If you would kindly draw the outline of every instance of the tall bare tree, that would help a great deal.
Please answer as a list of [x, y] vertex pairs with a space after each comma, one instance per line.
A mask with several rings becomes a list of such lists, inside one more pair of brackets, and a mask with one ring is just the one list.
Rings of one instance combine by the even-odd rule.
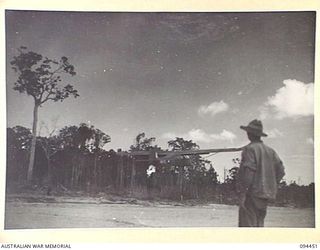
[[68, 62], [68, 58], [64, 56], [58, 61], [50, 59], [32, 51], [28, 51], [27, 48], [22, 46], [18, 50], [19, 54], [12, 59], [11, 64], [14, 71], [18, 74], [18, 78], [14, 85], [13, 89], [19, 92], [31, 96], [34, 100], [33, 118], [32, 135], [33, 135], [31, 145], [29, 163], [28, 168], [27, 181], [32, 183], [36, 143], [38, 113], [38, 108], [48, 101], [55, 101], [53, 102], [62, 101], [71, 96], [78, 97], [79, 95], [77, 91], [69, 84], [63, 85], [61, 84], [62, 80], [61, 75], [66, 74], [73, 76], [75, 75], [74, 66]]

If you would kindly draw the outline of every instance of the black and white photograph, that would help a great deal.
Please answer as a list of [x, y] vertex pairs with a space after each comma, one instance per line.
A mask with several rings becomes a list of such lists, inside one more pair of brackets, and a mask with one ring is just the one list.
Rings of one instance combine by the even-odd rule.
[[250, 227], [283, 228], [315, 228], [314, 106], [316, 11], [222, 12], [136, 12], [20, 10], [6, 9], [5, 14], [6, 98], [6, 176], [4, 229], [137, 228], [227, 228]]

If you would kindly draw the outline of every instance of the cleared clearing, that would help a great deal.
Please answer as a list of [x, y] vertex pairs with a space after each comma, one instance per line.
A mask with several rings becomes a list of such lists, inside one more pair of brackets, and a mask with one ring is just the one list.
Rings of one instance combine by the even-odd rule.
[[[5, 226], [6, 229], [32, 229], [55, 228], [99, 228], [128, 227], [237, 227], [237, 222], [238, 210], [237, 206], [217, 204], [195, 205], [168, 202], [127, 200], [111, 200], [95, 198], [32, 198], [24, 199], [12, 197], [6, 201]], [[276, 227], [301, 228], [314, 227], [315, 211], [311, 208], [269, 207], [265, 223], [265, 227]]]

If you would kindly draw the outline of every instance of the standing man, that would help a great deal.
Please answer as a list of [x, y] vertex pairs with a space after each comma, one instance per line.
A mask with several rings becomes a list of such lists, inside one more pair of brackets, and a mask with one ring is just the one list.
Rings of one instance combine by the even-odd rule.
[[268, 136], [263, 131], [262, 121], [257, 120], [253, 120], [246, 126], [240, 126], [240, 128], [246, 131], [250, 143], [243, 148], [239, 172], [238, 178], [237, 189], [239, 197], [239, 227], [263, 227], [267, 209], [268, 202], [274, 200], [275, 200], [279, 183], [285, 174], [282, 162], [276, 152], [271, 148], [264, 144], [260, 137]]

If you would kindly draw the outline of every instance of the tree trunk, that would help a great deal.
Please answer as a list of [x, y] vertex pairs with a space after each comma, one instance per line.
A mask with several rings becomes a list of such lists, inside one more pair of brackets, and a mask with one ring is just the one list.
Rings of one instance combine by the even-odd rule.
[[42, 145], [42, 147], [45, 152], [46, 157], [47, 161], [47, 174], [48, 188], [50, 188], [50, 190], [53, 186], [53, 175], [52, 177], [53, 173], [51, 163], [51, 158], [52, 154], [50, 154], [50, 150], [48, 144], [45, 149]]
[[133, 192], [135, 185], [135, 177], [136, 173], [135, 162], [135, 158], [132, 158], [132, 165], [131, 180], [131, 191]]
[[123, 188], [123, 171], [124, 173], [123, 168], [123, 156], [121, 155], [119, 156], [118, 165], [118, 190], [121, 192]]
[[37, 134], [36, 136], [37, 130], [38, 112], [39, 105], [35, 104], [33, 112], [33, 122], [32, 135], [32, 139], [30, 151], [29, 164], [28, 168], [27, 179], [28, 183], [32, 183], [33, 179], [33, 172], [35, 157], [36, 144], [36, 140]]
[[180, 199], [182, 202], [184, 198], [183, 197], [183, 186], [184, 172], [184, 168], [183, 166], [179, 166], [178, 180], [179, 190]]
[[50, 158], [49, 156], [48, 158], [47, 164], [48, 168], [48, 186], [51, 187], [53, 186], [53, 182], [52, 169]]
[[95, 152], [94, 155], [94, 162], [93, 177], [93, 184], [95, 188], [98, 186], [97, 179], [97, 152]]
[[75, 160], [75, 154], [72, 158], [72, 163], [71, 161], [72, 166], [71, 177], [71, 185], [70, 185], [72, 189], [74, 188], [75, 178], [75, 162], [74, 164]]

